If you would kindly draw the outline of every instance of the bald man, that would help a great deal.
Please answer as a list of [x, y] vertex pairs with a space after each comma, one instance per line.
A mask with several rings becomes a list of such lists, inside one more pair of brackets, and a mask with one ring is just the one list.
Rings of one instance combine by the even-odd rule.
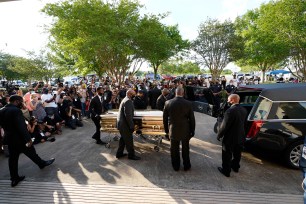
[[239, 95], [235, 94], [231, 94], [228, 98], [228, 103], [230, 104], [230, 108], [224, 113], [224, 117], [219, 130], [217, 139], [220, 141], [221, 138], [223, 138], [222, 143], [222, 167], [218, 167], [218, 169], [221, 173], [227, 177], [230, 177], [231, 169], [235, 172], [238, 173], [240, 167], [241, 153], [243, 145], [245, 138], [245, 128], [246, 122], [247, 112], [245, 108], [239, 105], [239, 101], [240, 99]]
[[190, 170], [191, 166], [189, 154], [189, 142], [190, 138], [194, 136], [195, 128], [195, 119], [193, 110], [191, 102], [183, 98], [184, 94], [184, 89], [180, 86], [176, 88], [176, 98], [166, 101], [163, 114], [163, 120], [165, 133], [170, 135], [170, 149], [172, 165], [173, 169], [177, 172], [180, 168], [180, 143], [182, 143], [182, 154], [184, 169], [186, 171]]
[[165, 104], [165, 103], [168, 99], [169, 91], [167, 88], [164, 88], [162, 91], [162, 92], [158, 98], [157, 97], [156, 105], [157, 109], [163, 111]]
[[[136, 94], [134, 90], [133, 89], [129, 89], [126, 94], [126, 96], [122, 101], [120, 104], [118, 113], [117, 122], [117, 129], [119, 130], [121, 137], [119, 141], [119, 146], [116, 154], [116, 158], [120, 159], [121, 158], [127, 155], [128, 155], [128, 159], [135, 160], [140, 160], [141, 158], [135, 155], [133, 140], [134, 124], [133, 119], [134, 115], [134, 111], [133, 98], [134, 100]], [[124, 153], [124, 148], [128, 149], [127, 150], [128, 154]]]

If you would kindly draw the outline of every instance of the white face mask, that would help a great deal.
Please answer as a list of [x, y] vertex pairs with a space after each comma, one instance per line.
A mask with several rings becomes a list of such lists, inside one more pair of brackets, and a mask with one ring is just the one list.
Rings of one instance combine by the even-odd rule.
[[230, 83], [230, 85], [233, 85], [233, 83]]

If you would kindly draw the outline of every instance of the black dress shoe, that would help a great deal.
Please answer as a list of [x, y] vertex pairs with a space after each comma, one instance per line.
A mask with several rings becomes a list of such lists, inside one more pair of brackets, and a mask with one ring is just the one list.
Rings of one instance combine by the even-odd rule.
[[230, 177], [230, 174], [229, 173], [225, 173], [222, 167], [218, 167], [219, 172], [223, 174], [224, 176], [229, 177]]
[[98, 140], [97, 139], [96, 144], [104, 145], [108, 143], [101, 141], [103, 140]]
[[187, 171], [191, 169], [191, 166], [184, 166], [184, 171]]
[[131, 157], [129, 155], [128, 159], [133, 160], [138, 160], [142, 159], [138, 156], [135, 155]]
[[233, 168], [232, 169], [233, 171], [237, 173], [239, 172], [239, 169]]
[[169, 135], [165, 135], [165, 139], [168, 141], [170, 141], [170, 139]]
[[51, 165], [55, 160], [55, 158], [53, 158], [49, 160], [44, 162], [44, 163], [41, 167], [40, 165], [40, 169], [42, 169], [46, 167], [47, 166]]
[[21, 176], [16, 179], [11, 181], [11, 186], [13, 187], [17, 186], [19, 182], [23, 181], [25, 178], [25, 176]]
[[116, 155], [117, 160], [118, 159], [126, 156], [128, 155], [126, 153], [122, 153], [124, 154]]

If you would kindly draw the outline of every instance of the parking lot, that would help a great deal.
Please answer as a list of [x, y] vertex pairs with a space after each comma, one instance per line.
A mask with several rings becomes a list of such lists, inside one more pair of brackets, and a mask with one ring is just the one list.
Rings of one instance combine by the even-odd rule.
[[[216, 140], [216, 135], [213, 131], [214, 118], [196, 112], [196, 135], [191, 141], [191, 155], [190, 153], [192, 167], [191, 171], [186, 172], [182, 170], [177, 172], [173, 171], [171, 164], [169, 152], [169, 142], [164, 140], [159, 153], [152, 150], [153, 145], [149, 144], [135, 143], [137, 154], [143, 159], [139, 161], [134, 161], [124, 158], [119, 160], [115, 158], [118, 142], [114, 141], [109, 149], [105, 147], [95, 144], [91, 137], [94, 131], [94, 126], [91, 120], [84, 120], [84, 127], [76, 130], [72, 130], [64, 128], [62, 135], [56, 136], [56, 141], [52, 143], [49, 142], [36, 145], [36, 149], [38, 153], [43, 159], [56, 158], [55, 163], [51, 166], [41, 170], [25, 156], [21, 155], [19, 163], [20, 175], [26, 175], [26, 181], [37, 182], [50, 182], [60, 184], [64, 184], [96, 185], [96, 184], [141, 187], [153, 187], [177, 189], [186, 189], [239, 192], [266, 193], [285, 194], [302, 195], [303, 192], [301, 188], [302, 176], [300, 171], [289, 169], [280, 162], [257, 152], [254, 153], [244, 152], [242, 157], [240, 173], [236, 174], [233, 171], [230, 178], [226, 178], [218, 172], [217, 167], [221, 165], [221, 143]], [[9, 180], [9, 174], [7, 160], [3, 154], [0, 157], [0, 180]], [[104, 132], [102, 137], [107, 137]]]

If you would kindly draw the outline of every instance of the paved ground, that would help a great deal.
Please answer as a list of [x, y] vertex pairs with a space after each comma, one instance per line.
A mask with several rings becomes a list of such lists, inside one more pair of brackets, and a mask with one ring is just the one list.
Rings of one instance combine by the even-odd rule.
[[[221, 192], [236, 192], [238, 196], [245, 194], [257, 196], [259, 193], [275, 195], [277, 198], [279, 194], [291, 194], [292, 198], [298, 198], [302, 193], [300, 185], [302, 180], [300, 171], [289, 169], [278, 162], [269, 161], [272, 159], [264, 157], [255, 157], [250, 153], [243, 153], [240, 172], [238, 173], [232, 173], [230, 178], [226, 178], [217, 171], [217, 167], [221, 165], [221, 149], [220, 142], [216, 141], [216, 136], [212, 129], [215, 119], [202, 114], [196, 113], [196, 119], [197, 123], [196, 132], [196, 136], [191, 141], [191, 156], [192, 170], [187, 172], [182, 171], [176, 172], [172, 170], [169, 152], [169, 142], [165, 140], [159, 153], [152, 150], [153, 145], [149, 145], [140, 143], [136, 143], [136, 150], [143, 160], [139, 161], [132, 161], [125, 158], [118, 160], [115, 157], [118, 142], [113, 142], [111, 148], [108, 149], [103, 146], [96, 145], [91, 137], [94, 131], [94, 126], [91, 120], [84, 121], [85, 126], [76, 130], [64, 129], [63, 135], [55, 137], [57, 140], [53, 143], [47, 143], [36, 145], [36, 149], [40, 156], [45, 159], [56, 157], [55, 163], [51, 166], [41, 170], [23, 155], [21, 155], [19, 165], [20, 175], [26, 175], [26, 182], [21, 183], [18, 187], [19, 190], [25, 191], [28, 185], [50, 183], [55, 185], [73, 185], [85, 187], [94, 185], [111, 186], [109, 187], [121, 186], [128, 189], [141, 188], [171, 190], [191, 192], [197, 191], [206, 192], [214, 192], [216, 196]], [[14, 194], [14, 190], [10, 190], [8, 181], [9, 175], [7, 163], [7, 158], [0, 154], [0, 181], [2, 192], [6, 185], [9, 191], [7, 195]], [[270, 203], [266, 200], [256, 200], [260, 203]], [[4, 197], [0, 195], [0, 203], [4, 202]], [[238, 200], [239, 204], [244, 202]], [[107, 137], [104, 133], [102, 137]], [[192, 199], [189, 202], [193, 203]]]

